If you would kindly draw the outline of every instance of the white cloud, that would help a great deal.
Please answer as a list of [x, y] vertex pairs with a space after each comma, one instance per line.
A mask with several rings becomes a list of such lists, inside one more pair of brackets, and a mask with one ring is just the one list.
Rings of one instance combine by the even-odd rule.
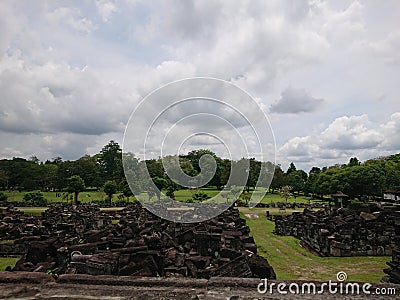
[[371, 148], [378, 146], [383, 141], [384, 137], [374, 128], [373, 124], [369, 120], [366, 114], [359, 116], [351, 116], [349, 117], [345, 116], [335, 119], [328, 127], [328, 128], [321, 133], [322, 140], [324, 144], [324, 148], [344, 150], [346, 149], [353, 150]]
[[383, 133], [386, 138], [385, 139], [382, 144], [383, 148], [392, 150], [397, 151], [400, 149], [400, 134], [399, 136], [400, 128], [400, 112], [396, 112], [390, 116], [390, 120], [385, 124], [381, 125], [380, 129]]
[[86, 34], [92, 32], [96, 27], [91, 20], [87, 19], [86, 17], [82, 17], [80, 11], [76, 9], [65, 7], [61, 7], [47, 13], [47, 17], [52, 26], [59, 26], [59, 24], [66, 24], [73, 29]]
[[314, 165], [328, 164], [340, 162], [344, 163], [352, 156], [356, 156], [360, 159], [366, 159], [376, 157], [387, 154], [390, 149], [395, 150], [399, 149], [400, 143], [397, 132], [400, 130], [400, 112], [396, 112], [390, 116], [390, 120], [382, 124], [375, 124], [370, 121], [367, 115], [353, 116], [347, 117], [347, 116], [336, 118], [327, 128], [308, 136], [290, 138], [278, 151], [278, 156], [287, 163], [291, 161], [305, 162], [305, 158], [309, 158], [306, 165], [309, 168]]
[[[251, 93], [266, 112], [271, 106], [277, 111], [294, 114], [272, 114], [270, 118], [278, 141], [278, 147], [286, 154], [280, 158], [282, 163], [289, 159], [322, 165], [326, 162], [343, 159], [350, 153], [365, 158], [399, 150], [398, 135], [398, 93], [399, 31], [398, 2], [284, 1], [132, 1], [64, 2], [37, 2], [13, 1], [0, 3], [0, 100], [0, 152], [3, 157], [8, 153], [29, 153], [38, 151], [52, 158], [54, 152], [64, 157], [96, 152], [110, 139], [121, 134], [129, 114], [137, 102], [154, 89], [171, 81], [193, 76], [210, 76], [230, 80]], [[45, 146], [50, 139], [62, 148], [58, 149]], [[187, 107], [182, 106], [179, 111], [182, 116], [188, 113]], [[245, 104], [238, 104], [239, 109], [248, 112]], [[286, 89], [289, 85], [302, 89]], [[57, 136], [63, 136], [65, 143], [59, 140]], [[229, 138], [229, 132], [224, 132], [224, 137]]]
[[399, 51], [400, 47], [400, 31], [398, 30], [389, 33], [383, 40], [377, 42], [373, 42], [367, 45], [370, 47], [374, 54], [374, 55], [378, 55], [382, 57], [386, 63], [391, 64], [400, 64], [400, 55]]
[[96, 4], [98, 12], [104, 22], [108, 22], [113, 14], [117, 12], [118, 9], [113, 1], [101, 0], [96, 0]]

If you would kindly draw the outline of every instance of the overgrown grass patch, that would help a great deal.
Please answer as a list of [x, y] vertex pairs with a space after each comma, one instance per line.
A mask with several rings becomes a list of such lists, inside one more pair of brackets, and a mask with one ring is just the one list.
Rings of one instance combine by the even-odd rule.
[[10, 257], [0, 257], [0, 271], [5, 271], [5, 270], [7, 267], [8, 266], [14, 267], [16, 263], [19, 259], [20, 258]]

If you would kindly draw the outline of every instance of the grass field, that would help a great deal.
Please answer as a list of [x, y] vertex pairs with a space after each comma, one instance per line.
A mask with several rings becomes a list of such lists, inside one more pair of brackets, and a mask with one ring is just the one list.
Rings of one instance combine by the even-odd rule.
[[240, 208], [241, 212], [251, 230], [251, 235], [253, 236], [258, 247], [259, 254], [267, 258], [277, 274], [277, 279], [319, 280], [318, 281], [336, 280], [336, 275], [339, 271], [343, 271], [347, 273], [349, 281], [370, 282], [379, 282], [385, 274], [383, 273], [383, 269], [387, 267], [386, 262], [391, 260], [391, 257], [319, 257], [312, 254], [300, 246], [299, 242], [296, 238], [288, 236], [278, 236], [273, 234], [274, 223], [266, 219], [265, 214], [265, 209], [258, 209], [252, 210], [245, 208]]
[[[103, 192], [97, 191], [87, 191], [79, 193], [78, 200], [82, 203], [86, 203], [94, 201], [102, 200], [106, 198], [106, 196]], [[12, 192], [4, 192], [7, 194], [8, 198], [7, 200], [11, 202], [24, 202], [23, 197], [27, 192], [21, 191], [23, 192], [14, 191]], [[42, 192], [42, 195], [43, 193], [45, 199], [49, 202], [65, 202], [67, 201], [61, 198], [63, 197], [56, 197], [57, 192]], [[115, 194], [114, 196], [114, 200], [117, 199]], [[71, 198], [72, 199], [72, 194], [71, 196], [70, 194]]]
[[[78, 200], [82, 203], [87, 203], [95, 201], [101, 201], [106, 199], [107, 197], [103, 192], [99, 191], [87, 191], [79, 193]], [[6, 192], [8, 197], [8, 201], [13, 202], [24, 202], [23, 197], [27, 192], [22, 192], [14, 191], [12, 192]], [[192, 194], [190, 190], [186, 189], [175, 191], [175, 197], [177, 201], [185, 201], [191, 198]], [[267, 193], [262, 199], [261, 203], [282, 202], [286, 199], [281, 198], [279, 194], [275, 194]], [[56, 197], [56, 192], [42, 192], [46, 200], [51, 203], [54, 202], [67, 202], [61, 197]], [[308, 203], [308, 197], [300, 196], [288, 199], [288, 202], [293, 203], [293, 202], [300, 203]], [[201, 190], [208, 194], [209, 197], [213, 197], [221, 192], [218, 189], [206, 188]], [[112, 200], [115, 201], [118, 199], [118, 194], [114, 194]], [[72, 202], [72, 195], [70, 195], [70, 199], [67, 201]]]
[[13, 267], [19, 259], [20, 258], [8, 257], [0, 257], [0, 271], [5, 271], [6, 267], [9, 266]]

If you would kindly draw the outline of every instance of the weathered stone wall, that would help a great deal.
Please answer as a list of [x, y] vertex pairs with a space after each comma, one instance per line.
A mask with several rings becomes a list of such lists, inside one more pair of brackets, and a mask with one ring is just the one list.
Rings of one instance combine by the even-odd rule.
[[[327, 283], [313, 282], [319, 294], [301, 292], [294, 294], [287, 291], [287, 287], [294, 284], [300, 286], [304, 284], [308, 286], [311, 282], [286, 280], [284, 281], [268, 280], [268, 292], [258, 293], [258, 287], [262, 280], [253, 278], [232, 278], [214, 277], [209, 279], [137, 277], [127, 276], [98, 276], [74, 274], [64, 274], [55, 279], [42, 273], [12, 272], [0, 272], [0, 299], [27, 299], [31, 300], [58, 299], [109, 299], [130, 300], [157, 299], [197, 300], [201, 299], [224, 300], [243, 300], [266, 299], [272, 300], [289, 299], [300, 299], [304, 300], [325, 299], [398, 299], [400, 291], [397, 285], [386, 283], [375, 283], [369, 284], [371, 293], [378, 289], [392, 292], [384, 294], [366, 294], [361, 291], [363, 283], [360, 283], [360, 293], [330, 292], [327, 286], [323, 287]], [[286, 294], [282, 294], [282, 289], [278, 290], [282, 285], [286, 286]]]
[[375, 206], [369, 207], [356, 211], [345, 209], [336, 209], [331, 212], [327, 209], [317, 211], [313, 211], [306, 209], [301, 213], [294, 213], [288, 216], [274, 216], [275, 228], [274, 233], [280, 235], [289, 235], [300, 239], [302, 244], [317, 254], [323, 256], [369, 256], [392, 255], [392, 251], [396, 246], [400, 244], [400, 212], [391, 210], [382, 210]]
[[386, 269], [383, 271], [389, 276], [384, 277], [383, 280], [385, 282], [395, 283], [400, 284], [400, 248], [397, 248], [392, 250], [392, 261], [386, 263], [390, 267]]

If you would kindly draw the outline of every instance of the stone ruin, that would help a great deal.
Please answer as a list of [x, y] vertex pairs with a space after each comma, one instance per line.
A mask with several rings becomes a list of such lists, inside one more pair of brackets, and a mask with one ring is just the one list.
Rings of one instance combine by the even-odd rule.
[[385, 276], [382, 281], [391, 283], [395, 283], [400, 284], [400, 248], [398, 247], [392, 250], [392, 261], [386, 263], [390, 267], [386, 269], [384, 269], [384, 272], [389, 276]]
[[329, 209], [314, 211], [306, 209], [301, 213], [297, 212], [287, 216], [280, 215], [271, 217], [275, 222], [275, 228], [274, 233], [278, 235], [293, 236], [301, 240], [301, 244], [312, 252], [320, 256], [377, 256], [392, 255], [393, 249], [400, 244], [400, 211], [388, 210], [384, 210], [375, 206], [369, 206], [358, 210], [352, 210], [340, 208], [329, 211]]
[[135, 203], [118, 212], [108, 213], [103, 212], [95, 205], [72, 206], [54, 205], [37, 217], [25, 215], [12, 208], [0, 211], [0, 239], [13, 241], [7, 247], [8, 255], [20, 255], [23, 251], [23, 255], [11, 271], [46, 272], [52, 274], [130, 275], [134, 276], [210, 278], [215, 277], [253, 277], [274, 279], [276, 276], [273, 269], [266, 260], [257, 254], [257, 248], [244, 219], [240, 218], [238, 209], [231, 208], [213, 219], [199, 223], [176, 223], [164, 220], [150, 213], [139, 204]]

